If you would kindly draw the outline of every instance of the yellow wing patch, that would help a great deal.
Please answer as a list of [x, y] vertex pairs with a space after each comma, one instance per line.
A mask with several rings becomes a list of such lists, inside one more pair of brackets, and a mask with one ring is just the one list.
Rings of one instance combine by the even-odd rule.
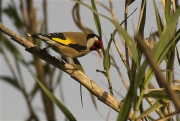
[[73, 39], [66, 38], [66, 40], [65, 40], [58, 38], [54, 37], [51, 39], [61, 44], [67, 45], [72, 44], [76, 44], [71, 40]]

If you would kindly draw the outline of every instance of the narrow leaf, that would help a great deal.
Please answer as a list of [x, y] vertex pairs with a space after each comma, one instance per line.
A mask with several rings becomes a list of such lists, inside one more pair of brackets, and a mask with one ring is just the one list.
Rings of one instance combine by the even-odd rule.
[[91, 97], [91, 99], [93, 103], [93, 104], [97, 111], [98, 111], [98, 108], [95, 100], [95, 96], [93, 94], [89, 93]]
[[15, 80], [12, 78], [8, 76], [0, 76], [0, 79], [3, 81], [8, 83], [14, 87], [18, 89], [20, 89], [19, 85], [17, 84], [17, 80]]
[[156, 102], [146, 110], [144, 111], [143, 112], [136, 120], [138, 120], [148, 115], [155, 110], [158, 109], [163, 106], [163, 100], [162, 103], [160, 99], [159, 101]]
[[139, 35], [143, 36], [141, 37], [144, 38], [144, 32], [146, 17], [146, 0], [143, 0], [141, 4], [141, 8], [140, 13], [138, 25], [138, 30], [137, 28], [138, 32], [137, 31], [138, 34]]
[[[158, 61], [157, 62], [159, 65], [161, 61], [162, 61], [169, 50], [169, 49], [175, 41], [177, 39], [173, 39], [173, 42], [172, 39], [174, 35], [174, 32], [176, 28], [176, 24], [179, 16], [180, 16], [180, 8], [178, 8], [175, 13], [173, 13], [164, 29], [164, 30], [161, 35], [160, 38], [159, 42], [156, 44], [152, 50], [152, 52], [154, 55], [154, 59]], [[144, 75], [141, 74], [145, 73], [146, 68], [148, 65], [147, 61], [145, 60], [142, 65], [140, 70], [139, 71], [136, 81], [137, 82], [139, 82], [139, 85], [141, 80]], [[149, 83], [149, 82], [153, 75], [154, 74], [152, 69], [150, 66], [146, 74], [145, 79], [145, 83], [147, 84], [143, 85], [146, 87]]]
[[18, 48], [16, 48], [18, 47], [13, 44], [12, 43], [10, 40], [1, 33], [0, 34], [0, 38], [1, 36], [0, 43], [4, 44], [2, 45], [5, 46], [8, 51], [16, 58], [18, 58], [18, 57], [20, 54], [20, 52]]
[[118, 116], [117, 121], [124, 121], [128, 119], [128, 117], [132, 104], [134, 98], [134, 94], [135, 90], [134, 92], [133, 88], [130, 87], [127, 94], [126, 98], [123, 100], [123, 104]]
[[20, 16], [19, 15], [17, 10], [18, 10], [16, 7], [14, 0], [12, 0], [8, 5], [3, 11], [13, 22], [15, 26], [19, 29], [23, 27], [24, 27], [24, 25], [23, 21], [22, 21]]
[[165, 0], [165, 13], [166, 21], [168, 21], [170, 17], [170, 13], [171, 9], [170, 11], [171, 7], [170, 9], [171, 5], [171, 0]]
[[57, 78], [55, 82], [55, 83], [54, 87], [53, 85], [54, 89], [60, 84], [58, 83], [61, 83], [63, 72], [64, 71], [60, 71]]
[[163, 25], [159, 14], [157, 6], [155, 0], [153, 0], [153, 3], [156, 17], [156, 21], [158, 29], [158, 32], [159, 36], [160, 36], [163, 30]]
[[176, 25], [179, 17], [180, 15], [180, 8], [178, 8], [175, 13], [173, 13], [166, 25], [158, 43], [156, 44], [152, 50], [152, 53], [154, 53], [154, 56], [156, 60], [157, 58], [158, 62], [161, 62], [164, 57], [169, 50], [169, 49], [175, 41], [175, 40], [172, 41], [173, 38], [175, 33], [174, 33], [176, 29]]
[[79, 69], [84, 73], [85, 73], [85, 72], [81, 64], [77, 58], [73, 58], [73, 60], [76, 65], [76, 67], [77, 65]]
[[45, 93], [58, 107], [63, 113], [66, 117], [67, 118], [70, 120], [76, 121], [75, 117], [71, 114], [71, 113], [58, 99], [44, 86], [34, 75], [30, 70], [27, 69], [29, 68], [26, 68], [30, 73], [39, 85], [41, 88]]
[[[98, 33], [100, 37], [101, 39], [102, 37], [101, 26], [99, 16], [98, 14], [93, 13], [95, 23]], [[91, 4], [93, 9], [96, 11], [97, 11], [95, 2], [93, 1], [95, 0], [91, 0]]]
[[[154, 98], [165, 99], [170, 100], [170, 98], [166, 91], [164, 90], [158, 90], [156, 91], [152, 91], [144, 95], [144, 97], [149, 97]], [[180, 99], [180, 92], [179, 91], [175, 91], [177, 92], [177, 95]]]
[[105, 70], [109, 70], [110, 68], [110, 57], [109, 53], [110, 47], [111, 44], [113, 39], [112, 40], [112, 36], [109, 42], [105, 52], [104, 59], [103, 63], [104, 67]]

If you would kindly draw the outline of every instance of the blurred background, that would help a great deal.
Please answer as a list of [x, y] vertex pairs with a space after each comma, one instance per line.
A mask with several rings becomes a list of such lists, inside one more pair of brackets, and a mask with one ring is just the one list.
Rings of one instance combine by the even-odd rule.
[[[80, 90], [80, 84], [73, 79], [68, 75], [27, 52], [24, 47], [9, 39], [8, 36], [3, 35], [4, 40], [1, 45], [0, 64], [0, 76], [1, 74], [0, 82], [1, 86], [0, 91], [0, 118], [2, 121], [11, 120], [51, 120], [66, 120], [66, 118], [58, 108], [46, 96], [42, 94], [37, 84], [31, 75], [22, 63], [26, 63], [39, 80], [43, 79], [46, 85], [54, 94], [70, 111], [76, 118], [78, 120], [110, 120], [112, 121], [117, 119], [118, 113], [97, 99], [96, 97], [92, 98], [88, 90], [82, 87], [82, 93], [83, 107], [81, 103]], [[43, 33], [64, 32], [68, 31], [77, 32], [86, 32], [91, 30], [96, 34], [98, 34], [94, 21], [93, 14], [90, 10], [85, 7], [80, 5], [79, 8], [78, 14], [73, 10], [78, 10], [76, 2], [68, 0], [30, 0], [26, 1], [22, 0], [0, 0], [1, 10], [0, 19], [1, 23], [13, 31], [26, 38], [27, 38], [26, 33]], [[111, 61], [110, 75], [115, 97], [118, 101], [122, 101], [126, 95], [127, 90], [120, 76], [124, 76], [123, 77], [128, 86], [129, 85], [129, 81], [126, 68], [123, 63], [113, 43], [111, 44], [110, 53], [114, 60], [115, 61]], [[96, 69], [100, 70], [104, 70], [103, 65], [103, 58], [100, 58], [96, 52], [92, 52], [87, 55], [78, 59], [85, 70], [85, 74], [105, 90], [109, 93], [107, 78], [102, 73], [96, 72]], [[112, 18], [111, 12], [109, 11], [111, 3], [118, 21], [121, 23], [124, 19], [125, 5], [125, 1], [119, 0], [100, 0], [96, 2], [96, 6], [99, 13]], [[141, 5], [141, 1], [137, 0], [130, 5], [128, 9], [128, 15], [132, 14], [127, 21], [127, 33], [133, 38], [138, 25], [140, 11]], [[149, 37], [151, 33], [157, 32], [156, 20], [152, 1], [148, 0], [146, 5], [146, 23], [144, 29], [144, 38]], [[106, 49], [111, 34], [115, 28], [112, 24], [104, 18], [100, 17], [103, 35], [102, 40]], [[175, 56], [174, 79], [179, 79], [180, 69], [176, 58]], [[115, 38], [124, 55], [125, 53], [124, 45], [118, 34]], [[163, 9], [161, 0], [157, 0], [156, 2], [160, 15], [163, 16]], [[35, 40], [28, 40], [43, 48], [47, 46], [39, 40], [34, 41]], [[47, 51], [53, 56], [60, 59], [60, 55], [50, 49]], [[154, 77], [151, 82], [156, 87], [158, 87]], [[150, 114], [154, 118], [158, 118], [157, 114], [154, 112]], [[146, 109], [150, 105], [146, 102], [144, 102], [144, 108]], [[85, 3], [91, 6], [91, 1], [82, 1]], [[80, 20], [78, 20], [77, 14], [81, 15], [80, 16]], [[161, 66], [164, 70], [164, 61]], [[80, 21], [82, 22], [83, 27], [81, 26]], [[95, 103], [92, 102], [94, 98]], [[177, 46], [179, 50], [179, 44]]]

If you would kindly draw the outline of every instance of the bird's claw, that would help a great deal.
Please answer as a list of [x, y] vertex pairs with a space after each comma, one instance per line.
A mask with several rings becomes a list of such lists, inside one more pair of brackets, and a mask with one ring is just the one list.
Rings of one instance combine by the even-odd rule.
[[64, 63], [66, 64], [65, 67], [67, 69], [72, 70], [72, 72], [70, 73], [71, 77], [74, 72], [75, 71], [79, 70], [79, 68], [75, 65], [67, 63]]

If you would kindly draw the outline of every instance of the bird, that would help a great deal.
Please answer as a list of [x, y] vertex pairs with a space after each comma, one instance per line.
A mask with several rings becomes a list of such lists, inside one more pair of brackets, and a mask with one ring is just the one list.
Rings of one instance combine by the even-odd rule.
[[58, 32], [60, 33], [56, 33], [38, 34], [33, 34], [27, 33], [27, 35], [34, 38], [38, 38], [42, 40], [43, 41], [48, 44], [48, 47], [52, 47], [51, 48], [62, 56], [62, 58], [65, 58], [69, 64], [73, 64], [73, 58], [76, 58], [84, 56], [90, 52], [93, 51], [97, 51], [101, 56], [101, 50], [103, 47], [103, 43], [99, 36], [95, 34], [91, 33], [73, 32]]

